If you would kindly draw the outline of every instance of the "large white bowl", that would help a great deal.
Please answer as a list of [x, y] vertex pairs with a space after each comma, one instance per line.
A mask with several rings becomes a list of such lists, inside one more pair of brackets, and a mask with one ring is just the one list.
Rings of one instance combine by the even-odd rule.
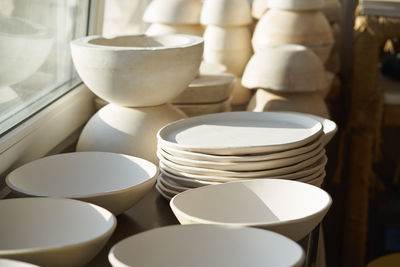
[[304, 183], [289, 180], [271, 179], [259, 179], [228, 183], [197, 188], [183, 192], [173, 198], [170, 203], [171, 208], [181, 224], [191, 224], [195, 223], [246, 226], [256, 227], [270, 230], [284, 235], [296, 241], [301, 240], [319, 224], [331, 206], [332, 200], [328, 193], [321, 189]]
[[326, 77], [323, 63], [317, 55], [310, 49], [304, 46], [298, 45], [282, 45], [274, 47], [265, 47], [263, 51], [258, 52], [252, 56], [245, 69], [242, 79], [242, 84], [248, 88], [261, 88], [289, 92], [307, 92], [321, 90], [327, 86], [328, 81]]
[[167, 124], [186, 117], [184, 113], [177, 108], [169, 104], [152, 107], [136, 108], [131, 108], [121, 107], [113, 104], [109, 104], [97, 112], [88, 122], [82, 131], [77, 144], [77, 151], [102, 151], [127, 154], [148, 160], [158, 165], [158, 160], [156, 156], [157, 142], [156, 135], [159, 129]]
[[71, 266], [84, 266], [102, 249], [116, 227], [116, 219], [109, 211], [96, 205], [72, 199], [44, 198], [22, 198], [20, 199], [12, 199], [0, 200], [0, 213], [3, 217], [0, 221], [0, 257], [28, 262], [42, 266], [66, 267]]
[[0, 15], [0, 88], [17, 83], [24, 80], [37, 71], [47, 58], [51, 50], [53, 42], [53, 38], [49, 30], [33, 22], [19, 18]]
[[321, 11], [304, 11], [300, 12], [278, 9], [271, 9], [260, 19], [255, 29], [252, 40], [253, 49], [257, 52], [262, 52], [267, 47], [288, 44], [297, 44], [306, 46], [310, 48], [320, 57], [323, 62], [327, 60], [334, 43], [334, 39], [330, 24]]
[[185, 25], [177, 24], [170, 24], [152, 23], [146, 31], [146, 35], [154, 35], [175, 34], [186, 34], [191, 35], [202, 36], [204, 31], [203, 27], [200, 25], [190, 25], [183, 24]]
[[154, 0], [148, 5], [144, 14], [143, 19], [145, 22], [154, 23], [183, 24], [200, 24], [200, 15], [202, 7], [202, 0]]
[[208, 25], [231, 26], [248, 25], [252, 23], [251, 10], [250, 5], [248, 0], [204, 0], [203, 6], [200, 19], [201, 24]]
[[304, 253], [300, 246], [291, 240], [272, 232], [259, 229], [240, 227], [225, 227], [213, 225], [175, 225], [155, 229], [138, 234], [121, 241], [112, 248], [109, 254], [109, 260], [113, 267], [132, 266], [173, 267], [203, 267], [207, 266], [216, 267], [249, 266], [253, 267], [270, 266], [302, 266], [304, 259]]
[[20, 261], [13, 260], [7, 259], [0, 259], [0, 267], [40, 267], [37, 265], [35, 265], [28, 263]]
[[115, 215], [118, 215], [131, 207], [145, 195], [152, 187], [155, 183], [158, 171], [157, 167], [151, 162], [138, 158], [121, 154], [101, 152], [78, 152], [74, 153], [67, 153], [47, 157], [31, 162], [20, 167], [9, 174], [6, 179], [6, 183], [13, 191], [26, 196], [61, 197], [68, 198], [72, 198], [92, 203], [100, 206], [110, 211]]
[[78, 39], [71, 42], [71, 51], [74, 64], [82, 80], [94, 93], [108, 102], [114, 103], [122, 106], [139, 107], [160, 105], [168, 102], [180, 94], [197, 75], [203, 52], [203, 41], [201, 37], [190, 35], [170, 34], [172, 35], [152, 36], [141, 35], [129, 36], [121, 36], [109, 39], [98, 36], [91, 36]]

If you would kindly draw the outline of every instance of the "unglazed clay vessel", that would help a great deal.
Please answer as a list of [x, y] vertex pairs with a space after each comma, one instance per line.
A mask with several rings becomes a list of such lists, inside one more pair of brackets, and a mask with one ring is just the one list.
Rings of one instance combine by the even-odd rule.
[[268, 2], [270, 1], [268, 0], [253, 0], [251, 9], [252, 17], [258, 20], [268, 11], [269, 7]]
[[84, 266], [100, 252], [116, 228], [116, 219], [109, 211], [96, 205], [72, 199], [52, 198], [15, 198], [0, 200], [0, 212], [2, 216], [0, 224], [0, 257], [32, 263], [40, 266], [59, 267]]
[[213, 50], [204, 50], [204, 60], [206, 63], [217, 64], [221, 64], [226, 66], [228, 74], [229, 72], [237, 76], [242, 76], [244, 70], [248, 62], [252, 55], [252, 51], [247, 49], [233, 50]]
[[202, 36], [204, 31], [203, 26], [194, 24], [193, 25], [187, 24], [188, 25], [180, 24], [168, 24], [154, 23], [149, 26], [149, 27], [146, 32], [146, 35], [153, 36], [153, 35], [174, 34], [186, 34], [191, 35]]
[[145, 22], [154, 23], [181, 24], [200, 24], [200, 15], [202, 7], [202, 0], [153, 0], [148, 6], [144, 14], [143, 19]]
[[156, 156], [157, 141], [156, 136], [158, 130], [162, 127], [169, 123], [187, 117], [184, 113], [175, 107], [168, 104], [153, 107], [135, 108], [127, 108], [112, 104], [108, 104], [97, 112], [88, 122], [85, 126], [78, 141], [77, 147], [77, 151], [100, 151], [120, 153], [134, 156], [142, 158], [158, 164], [158, 160]]
[[308, 10], [317, 10], [324, 6], [324, 1], [326, 0], [269, 0], [268, 4], [270, 8], [276, 9], [297, 10], [295, 11]]
[[242, 85], [242, 78], [240, 77], [236, 79], [234, 83], [232, 95], [232, 99], [231, 101], [232, 105], [247, 105], [252, 95], [251, 91], [247, 88]]
[[326, 71], [325, 74], [327, 81], [327, 85], [321, 90], [319, 92], [323, 99], [327, 99], [326, 98], [329, 94], [330, 91], [333, 84], [333, 82], [335, 78], [335, 73], [328, 71]]
[[27, 196], [57, 197], [70, 198], [80, 200], [101, 206], [116, 215], [120, 214], [131, 207], [141, 199], [155, 184], [158, 173], [157, 167], [152, 163], [146, 160], [126, 155], [106, 152], [75, 152], [73, 153], [65, 153], [46, 157], [33, 161], [18, 168], [7, 175], [6, 180], [7, 186], [18, 195]]
[[204, 39], [204, 49], [207, 50], [251, 50], [251, 34], [249, 28], [246, 26], [228, 27], [224, 27], [218, 26], [210, 25], [206, 27], [203, 37]]
[[227, 68], [225, 65], [217, 63], [211, 63], [202, 61], [199, 70], [199, 76], [202, 75], [209, 75], [226, 73], [227, 72]]
[[248, 111], [262, 112], [265, 111], [292, 111], [312, 114], [326, 118], [330, 117], [328, 108], [323, 98], [319, 92], [303, 93], [289, 93], [273, 91], [270, 91], [262, 89], [258, 89], [255, 94], [250, 101], [247, 108]]
[[194, 80], [189, 84], [188, 88], [172, 101], [173, 104], [185, 104], [214, 103], [223, 101], [229, 98], [232, 92], [233, 88], [233, 83], [235, 79], [235, 76], [231, 74], [220, 74], [218, 75], [202, 75]]
[[321, 90], [327, 86], [327, 82], [325, 74], [324, 66], [319, 57], [314, 54], [312, 50], [300, 45], [283, 45], [274, 47], [266, 47], [261, 51], [254, 54], [248, 63], [244, 72], [242, 80], [242, 84], [248, 88], [261, 88], [289, 92], [307, 92]]
[[340, 1], [338, 0], [325, 0], [324, 6], [321, 9], [321, 10], [324, 14], [330, 23], [340, 23], [342, 20], [343, 13], [342, 9], [342, 5]]
[[252, 23], [251, 10], [250, 5], [248, 0], [204, 0], [203, 6], [200, 19], [201, 24], [208, 25], [231, 26], [248, 25]]
[[226, 100], [217, 103], [199, 104], [175, 104], [174, 106], [178, 108], [182, 111], [189, 117], [197, 116], [201, 115], [217, 113], [223, 112], [227, 112], [231, 111], [230, 106], [231, 101], [230, 99], [226, 99]]
[[154, 106], [166, 103], [181, 93], [193, 79], [197, 75], [203, 52], [203, 41], [200, 37], [189, 35], [172, 34], [152, 37], [144, 35], [122, 36], [109, 39], [97, 36], [91, 36], [78, 39], [71, 42], [71, 51], [74, 64], [84, 83], [97, 95], [105, 100], [122, 106], [137, 107]]
[[270, 9], [259, 21], [255, 29], [252, 40], [253, 49], [257, 52], [262, 52], [267, 47], [288, 44], [298, 44], [306, 46], [310, 48], [325, 62], [327, 59], [334, 43], [334, 39], [332, 31], [328, 21], [321, 11], [305, 11], [299, 12], [277, 9]]
[[181, 193], [173, 198], [170, 203], [171, 209], [181, 224], [214, 224], [230, 226], [244, 226], [261, 228], [279, 233], [296, 241], [301, 240], [319, 224], [331, 206], [332, 200], [328, 193], [314, 186], [292, 180], [272, 179], [256, 179], [244, 181], [226, 183], [201, 187]]
[[49, 30], [33, 22], [20, 18], [0, 15], [0, 90], [4, 87], [15, 84], [24, 80], [37, 71], [47, 58], [51, 50], [53, 42], [53, 38]]

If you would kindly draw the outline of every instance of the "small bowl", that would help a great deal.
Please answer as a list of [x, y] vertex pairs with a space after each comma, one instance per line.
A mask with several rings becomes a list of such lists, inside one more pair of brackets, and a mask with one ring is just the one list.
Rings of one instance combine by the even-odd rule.
[[249, 28], [246, 26], [229, 27], [225, 27], [210, 25], [206, 27], [203, 37], [204, 39], [204, 50], [243, 50], [250, 51], [252, 50], [251, 43], [251, 34]]
[[251, 10], [250, 5], [248, 0], [204, 0], [203, 6], [200, 19], [201, 24], [206, 25], [231, 26], [248, 25], [252, 24]]
[[153, 0], [147, 7], [143, 17], [143, 21], [151, 23], [183, 24], [200, 24], [200, 15], [202, 7], [202, 0]]
[[7, 185], [16, 193], [25, 196], [57, 197], [72, 198], [92, 203], [107, 209], [115, 215], [118, 215], [131, 207], [137, 202], [151, 189], [155, 182], [158, 171], [157, 167], [149, 161], [134, 157], [120, 154], [101, 152], [77, 152], [75, 153], [68, 153], [50, 156], [31, 162], [20, 167], [13, 171], [7, 176], [6, 181]]
[[300, 0], [302, 1], [296, 0], [268, 0], [268, 4], [270, 8], [278, 9], [295, 10], [301, 11], [306, 10], [317, 10], [321, 9], [324, 5], [325, 0]]
[[227, 72], [235, 75], [241, 77], [245, 69], [247, 64], [253, 53], [251, 49], [229, 50], [215, 50], [212, 49], [208, 50], [204, 50], [204, 61], [208, 63], [215, 64], [220, 64], [226, 66]]
[[254, 54], [247, 65], [242, 78], [242, 85], [248, 88], [261, 88], [279, 91], [290, 92], [311, 92], [321, 90], [327, 86], [327, 80], [323, 63], [313, 52], [312, 50], [300, 45], [283, 45], [274, 47], [267, 47], [261, 52]]
[[299, 12], [277, 9], [270, 9], [259, 21], [255, 29], [252, 40], [253, 49], [257, 52], [262, 52], [268, 47], [289, 44], [297, 44], [306, 46], [314, 50], [324, 63], [326, 61], [333, 46], [334, 40], [332, 30], [328, 21], [321, 11], [305, 11]]
[[71, 42], [71, 51], [74, 64], [84, 83], [97, 95], [107, 101], [122, 106], [134, 107], [157, 106], [168, 102], [180, 94], [197, 75], [203, 52], [203, 41], [200, 37], [189, 35], [171, 34], [173, 35], [151, 36], [142, 35], [126, 36], [121, 36], [109, 39], [98, 36], [84, 37]]
[[253, 0], [252, 4], [251, 13], [253, 18], [257, 20], [258, 20], [269, 10], [269, 6], [268, 4], [269, 0]]
[[291, 111], [311, 114], [325, 118], [329, 118], [330, 116], [328, 108], [323, 98], [319, 92], [296, 93], [271, 91], [262, 89], [258, 89], [248, 104], [247, 111], [259, 112], [270, 111]]
[[109, 104], [97, 112], [88, 122], [82, 131], [77, 144], [77, 151], [101, 151], [118, 153], [130, 155], [145, 159], [158, 165], [158, 160], [156, 156], [157, 142], [156, 134], [158, 130], [167, 124], [186, 117], [184, 113], [177, 108], [169, 104], [152, 107], [138, 108], [131, 108], [121, 107], [113, 104]]
[[100, 252], [116, 228], [116, 220], [112, 213], [99, 206], [76, 200], [70, 199], [46, 198], [21, 198], [0, 200], [0, 213], [2, 217], [0, 224], [0, 257], [23, 261], [42, 266], [84, 266]]
[[203, 27], [200, 25], [193, 25], [187, 24], [189, 25], [175, 24], [168, 24], [154, 23], [149, 26], [149, 27], [146, 32], [146, 35], [151, 36], [170, 34], [186, 34], [191, 35], [202, 36], [204, 31]]
[[331, 196], [322, 189], [298, 181], [275, 179], [257, 179], [202, 187], [180, 193], [171, 200], [170, 205], [175, 215], [181, 224], [212, 224], [236, 226], [250, 226], [270, 230], [286, 236], [298, 242], [308, 234], [320, 223], [332, 204]]
[[132, 266], [152, 266], [197, 267], [212, 266], [216, 267], [249, 266], [255, 267], [268, 266], [291, 266], [296, 267], [301, 266], [304, 261], [304, 252], [298, 244], [276, 233], [259, 229], [240, 227], [226, 227], [214, 225], [175, 225], [158, 228], [138, 234], [125, 239], [116, 244], [111, 250], [108, 258], [113, 267]]
[[0, 44], [1, 42], [0, 56], [1, 60], [0, 65], [0, 88], [15, 84], [24, 80], [36, 72], [48, 57], [53, 45], [53, 37], [49, 30], [38, 24], [21, 18], [0, 15]]

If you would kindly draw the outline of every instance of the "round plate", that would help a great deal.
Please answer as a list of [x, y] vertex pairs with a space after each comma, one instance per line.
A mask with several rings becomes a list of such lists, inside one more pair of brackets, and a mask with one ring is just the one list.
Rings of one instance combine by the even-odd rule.
[[242, 162], [236, 163], [217, 162], [207, 161], [198, 161], [174, 156], [167, 153], [160, 149], [157, 151], [157, 155], [160, 160], [169, 161], [181, 165], [191, 167], [196, 167], [216, 170], [233, 171], [256, 171], [283, 167], [293, 165], [308, 159], [316, 155], [322, 151], [324, 147], [320, 146], [315, 149], [309, 152], [291, 157], [279, 159], [263, 161]]
[[171, 180], [161, 174], [158, 177], [158, 182], [162, 184], [165, 188], [169, 189], [175, 192], [182, 192], [193, 188], [190, 187], [183, 187], [182, 185], [178, 184]]
[[227, 112], [225, 113], [212, 114], [189, 118], [180, 120], [169, 124], [161, 129], [157, 135], [158, 141], [164, 146], [187, 151], [219, 155], [237, 155], [283, 151], [300, 147], [318, 138], [322, 133], [322, 126], [320, 122], [303, 115], [289, 114], [274, 112]]

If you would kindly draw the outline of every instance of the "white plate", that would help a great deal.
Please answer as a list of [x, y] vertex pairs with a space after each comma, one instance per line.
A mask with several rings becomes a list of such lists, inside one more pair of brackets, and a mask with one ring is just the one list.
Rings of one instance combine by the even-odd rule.
[[324, 172], [321, 174], [316, 178], [311, 180], [305, 181], [300, 181], [311, 185], [313, 185], [319, 187], [321, 187], [323, 183], [326, 176], [326, 172]]
[[303, 115], [278, 113], [274, 112], [228, 112], [226, 113], [211, 114], [191, 118], [183, 119], [169, 124], [161, 129], [157, 134], [158, 141], [164, 146], [182, 150], [219, 155], [235, 155], [284, 151], [303, 146], [318, 138], [322, 133], [322, 126], [320, 122]]
[[232, 227], [227, 227], [212, 225], [174, 225], [158, 228], [140, 233], [122, 240], [111, 248], [108, 258], [112, 266], [117, 267], [127, 266], [156, 267], [221, 267], [246, 266], [250, 267], [281, 266], [289, 266], [296, 267], [301, 266], [304, 261], [304, 252], [298, 244], [283, 236], [272, 232], [254, 228]]
[[320, 159], [325, 155], [325, 148], [316, 155], [299, 163], [293, 165], [280, 168], [263, 170], [257, 171], [228, 171], [209, 169], [206, 168], [190, 167], [178, 164], [162, 159], [159, 160], [163, 165], [180, 172], [185, 173], [201, 175], [206, 175], [224, 177], [250, 178], [262, 177], [275, 176], [292, 173], [312, 165]]
[[[177, 171], [166, 166], [160, 162], [160, 171], [165, 175], [176, 182], [186, 186], [190, 186], [197, 187], [206, 185], [222, 183], [236, 181], [240, 181], [245, 178], [233, 177], [224, 177], [216, 176], [200, 175], [181, 172]], [[319, 159], [317, 162], [305, 168], [292, 173], [281, 175], [258, 177], [256, 179], [262, 178], [279, 179], [286, 179], [293, 180], [305, 177], [313, 174], [325, 168], [327, 161], [326, 154], [324, 157]]]
[[316, 155], [322, 151], [324, 147], [320, 146], [315, 149], [309, 152], [291, 157], [279, 159], [263, 161], [242, 162], [236, 163], [217, 162], [207, 161], [198, 161], [174, 156], [167, 153], [160, 149], [156, 152], [159, 159], [165, 161], [169, 161], [181, 165], [191, 167], [196, 167], [210, 169], [214, 170], [235, 171], [257, 171], [269, 169], [279, 168], [296, 164], [303, 161], [308, 159]]
[[166, 193], [161, 189], [157, 183], [156, 183], [155, 187], [157, 191], [161, 194], [161, 197], [162, 195], [165, 199], [170, 200], [172, 199], [173, 195], [172, 196]]
[[172, 197], [180, 193], [180, 192], [170, 189], [166, 187], [158, 180], [156, 184], [158, 188], [162, 191], [167, 195]]
[[197, 188], [180, 193], [173, 198], [170, 203], [171, 208], [181, 224], [214, 224], [256, 227], [274, 231], [284, 235], [296, 241], [301, 240], [319, 224], [331, 206], [332, 200], [328, 193], [314, 186], [295, 181], [278, 179], [256, 179], [246, 181], [227, 183]]
[[158, 177], [158, 182], [159, 182], [166, 188], [171, 190], [175, 192], [182, 192], [193, 188], [191, 187], [185, 187], [177, 183], [161, 174]]
[[156, 181], [158, 173], [158, 168], [152, 163], [146, 160], [139, 158], [122, 154], [103, 152], [76, 152], [55, 155], [46, 157], [33, 161], [18, 168], [9, 174], [6, 179], [6, 183], [15, 193], [27, 196], [34, 196], [55, 197], [72, 198], [96, 204], [105, 208], [117, 215], [131, 207], [145, 195], [153, 186]]
[[306, 153], [313, 150], [321, 144], [324, 139], [324, 136], [323, 136], [301, 147], [290, 150], [279, 152], [263, 154], [257, 154], [237, 156], [226, 156], [212, 155], [181, 150], [171, 148], [167, 146], [164, 146], [160, 143], [158, 143], [158, 149], [166, 152], [171, 155], [189, 160], [203, 161], [222, 162], [232, 163], [237, 162], [241, 162], [264, 161], [285, 158], [294, 156]]

